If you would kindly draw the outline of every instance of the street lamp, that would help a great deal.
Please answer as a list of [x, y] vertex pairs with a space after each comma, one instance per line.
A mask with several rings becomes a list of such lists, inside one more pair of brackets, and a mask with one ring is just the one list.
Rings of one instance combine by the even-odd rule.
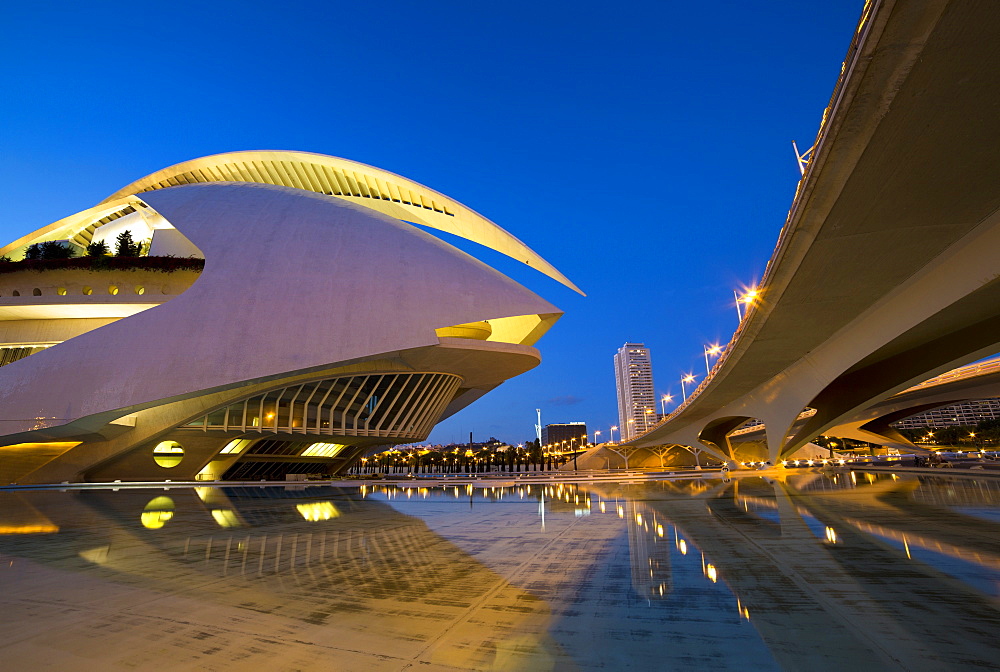
[[611, 443], [614, 443], [613, 436], [614, 431], [618, 431], [618, 426], [611, 426], [609, 432], [609, 436]]
[[632, 425], [634, 425], [635, 421], [632, 417], [627, 420], [627, 434], [629, 435], [629, 439], [631, 439], [633, 435], [633, 429]]
[[759, 297], [760, 291], [758, 288], [754, 287], [746, 291], [741, 297], [735, 289], [734, 294], [738, 316], [741, 323], [744, 316], [740, 308], [740, 303], [744, 303], [748, 306], [752, 305]]
[[706, 375], [710, 375], [709, 355], [717, 357], [722, 351], [723, 347], [718, 344], [714, 344], [710, 346], [704, 346], [704, 353], [706, 369]]
[[653, 413], [653, 409], [646, 408], [643, 416], [644, 422], [644, 432], [647, 432], [649, 428], [649, 415]]
[[601, 431], [599, 430], [595, 430], [594, 433], [594, 444], [597, 445], [598, 443], [598, 437], [601, 433]]
[[695, 380], [695, 375], [690, 373], [684, 375], [681, 379], [682, 390], [683, 400], [686, 402], [687, 397], [685, 384], [689, 383], [693, 383]]
[[665, 403], [672, 402], [673, 398], [670, 394], [664, 394], [661, 398], [661, 410], [664, 417], [666, 414], [665, 407]]

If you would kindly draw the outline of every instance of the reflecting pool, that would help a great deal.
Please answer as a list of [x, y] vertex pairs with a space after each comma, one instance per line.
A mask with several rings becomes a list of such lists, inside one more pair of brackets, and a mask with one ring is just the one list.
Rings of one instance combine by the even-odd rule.
[[314, 486], [0, 491], [0, 660], [2, 669], [105, 670], [867, 670], [986, 669], [1000, 663], [1000, 479], [843, 473], [712, 479], [699, 477], [637, 483], [408, 482], [349, 487]]

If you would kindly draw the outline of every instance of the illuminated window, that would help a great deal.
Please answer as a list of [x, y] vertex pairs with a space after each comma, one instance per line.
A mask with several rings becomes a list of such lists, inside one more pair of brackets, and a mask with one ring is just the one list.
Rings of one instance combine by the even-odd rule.
[[166, 468], [171, 468], [177, 466], [182, 461], [184, 454], [184, 449], [180, 444], [174, 441], [162, 441], [155, 446], [153, 450], [153, 460], [160, 466]]
[[229, 442], [222, 450], [220, 454], [233, 454], [242, 452], [244, 449], [252, 443], [252, 439], [236, 439]]
[[346, 445], [333, 443], [314, 443], [307, 447], [301, 456], [306, 457], [334, 457], [346, 447]]

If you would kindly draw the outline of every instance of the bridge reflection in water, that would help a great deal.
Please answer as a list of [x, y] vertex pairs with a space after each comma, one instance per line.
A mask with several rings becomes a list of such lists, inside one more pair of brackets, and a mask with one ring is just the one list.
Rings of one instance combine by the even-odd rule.
[[0, 656], [11, 669], [236, 669], [248, 666], [271, 669], [400, 670], [419, 667], [447, 670], [648, 669], [952, 669], [990, 665], [1000, 659], [995, 633], [1000, 622], [1000, 480], [962, 477], [906, 477], [844, 472], [835, 475], [793, 474], [779, 480], [751, 477], [729, 481], [693, 479], [636, 484], [423, 487], [413, 484], [357, 488], [285, 487], [0, 492]]

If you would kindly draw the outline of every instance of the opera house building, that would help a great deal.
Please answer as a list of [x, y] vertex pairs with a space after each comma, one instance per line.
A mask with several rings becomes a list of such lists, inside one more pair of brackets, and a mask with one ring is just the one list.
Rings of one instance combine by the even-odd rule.
[[443, 231], [483, 245], [522, 262], [579, 292], [568, 279], [507, 231], [454, 200], [397, 174], [348, 160], [300, 152], [256, 151], [216, 155], [176, 165], [135, 181], [94, 206], [30, 233], [0, 251], [0, 484], [97, 481], [236, 480], [284, 479], [290, 474], [338, 474], [362, 456], [395, 444], [422, 441], [438, 422], [541, 361], [534, 345], [562, 313], [538, 295], [426, 231]]

